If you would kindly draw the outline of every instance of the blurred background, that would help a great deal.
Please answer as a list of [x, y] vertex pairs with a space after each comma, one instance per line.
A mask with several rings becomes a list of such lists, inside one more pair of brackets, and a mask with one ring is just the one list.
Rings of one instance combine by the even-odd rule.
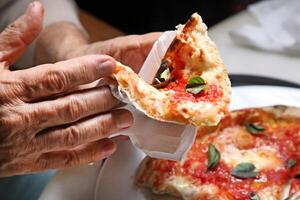
[[184, 23], [192, 13], [197, 12], [201, 15], [204, 21], [209, 27], [240, 11], [244, 10], [248, 5], [257, 1], [258, 0], [181, 0], [177, 1], [171, 0], [157, 0], [145, 1], [135, 0], [117, 1], [106, 1], [103, 4], [105, 8], [100, 9], [96, 6], [94, 1], [76, 0], [76, 1], [80, 8], [84, 10], [114, 26], [120, 30], [128, 34], [135, 34], [156, 31], [162, 31], [174, 29], [174, 26], [180, 23]]
[[[156, 31], [174, 30], [176, 25], [185, 23], [192, 13], [198, 12], [209, 29], [209, 35], [217, 45], [226, 66], [230, 74], [233, 85], [258, 84], [271, 85], [294, 86], [299, 87], [300, 82], [297, 73], [300, 61], [299, 57], [300, 53], [300, 38], [297, 37], [300, 35], [300, 14], [297, 18], [296, 13], [300, 13], [300, 0], [183, 0], [179, 1], [169, 0], [163, 0], [141, 1], [137, 0], [117, 1], [104, 1], [102, 7], [96, 6], [94, 1], [75, 0], [80, 9], [79, 13], [81, 22], [89, 34], [92, 42], [102, 40], [108, 39], [126, 34], [141, 34]], [[288, 35], [296, 42], [291, 44], [285, 36]], [[283, 66], [288, 66], [290, 70], [283, 70]]]

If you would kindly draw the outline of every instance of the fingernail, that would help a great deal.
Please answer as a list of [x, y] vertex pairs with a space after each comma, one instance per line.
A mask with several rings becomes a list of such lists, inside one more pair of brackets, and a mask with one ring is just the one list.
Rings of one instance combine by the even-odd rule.
[[104, 157], [107, 157], [114, 153], [116, 149], [116, 145], [113, 141], [109, 140], [107, 141], [102, 145], [102, 149], [104, 152]]
[[103, 150], [110, 150], [114, 148], [114, 143], [109, 139], [106, 140], [108, 141], [104, 140], [102, 146]]
[[109, 75], [107, 74], [112, 74], [114, 72], [116, 65], [117, 64], [112, 61], [108, 60], [102, 63], [100, 63], [100, 66], [102, 74]]
[[117, 128], [120, 129], [124, 129], [130, 127], [133, 123], [133, 117], [131, 113], [129, 111], [125, 110], [117, 110], [119, 111], [114, 111], [114, 114], [116, 118]]
[[36, 2], [34, 1], [35, 2], [31, 2], [28, 6], [26, 12], [27, 13], [34, 7]]
[[115, 142], [124, 141], [128, 141], [130, 138], [128, 136], [121, 135], [117, 136], [110, 139]]
[[33, 2], [31, 2], [28, 6], [26, 11], [26, 15], [27, 13], [28, 15], [34, 13], [39, 13], [39, 7], [37, 5], [39, 4], [35, 1]]
[[113, 150], [113, 152], [109, 151], [110, 152], [105, 152], [105, 155], [104, 153], [103, 158], [107, 158], [111, 156], [114, 152]]

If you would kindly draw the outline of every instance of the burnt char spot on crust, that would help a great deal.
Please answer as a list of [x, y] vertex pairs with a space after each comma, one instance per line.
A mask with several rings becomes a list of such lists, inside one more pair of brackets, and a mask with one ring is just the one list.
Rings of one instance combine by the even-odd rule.
[[173, 52], [181, 46], [183, 45], [183, 42], [180, 37], [182, 37], [182, 34], [185, 35], [190, 33], [192, 29], [193, 30], [194, 30], [198, 23], [198, 21], [196, 17], [192, 16], [187, 22], [184, 26], [182, 31], [180, 35], [177, 35], [175, 39], [172, 42], [170, 46], [167, 51], [168, 52]]
[[136, 184], [141, 186], [141, 185], [150, 180], [148, 180], [151, 175], [152, 167], [153, 159], [149, 158], [151, 157], [146, 157], [142, 162], [139, 167], [137, 173], [136, 177], [135, 178], [135, 182]]
[[175, 51], [182, 46], [182, 42], [178, 37], [177, 35], [176, 37], [171, 44], [168, 50], [167, 49], [167, 53], [170, 52], [174, 52]]
[[283, 112], [288, 109], [288, 107], [284, 105], [276, 105], [272, 107], [275, 107], [273, 108], [282, 112]]
[[120, 83], [123, 87], [128, 88], [129, 86], [129, 82], [128, 84], [127, 80], [123, 79], [119, 81], [121, 82]]
[[176, 60], [179, 60], [175, 58], [177, 54], [177, 52], [180, 52], [182, 48], [187, 44], [183, 42], [182, 39], [179, 38], [179, 36], [176, 36], [176, 37], [171, 44], [168, 49], [163, 59], [163, 60], [168, 61], [168, 63], [172, 72], [173, 68], [176, 68]]
[[171, 64], [172, 64], [170, 59], [163, 59], [159, 68], [155, 76], [155, 77], [159, 79], [159, 77], [161, 74], [162, 73], [168, 68], [170, 69], [168, 70], [172, 70], [172, 68]]
[[194, 28], [197, 24], [198, 22], [196, 18], [197, 17], [192, 16], [187, 22], [184, 27], [182, 31], [185, 35], [186, 34], [189, 33], [193, 28], [194, 30]]
[[182, 111], [184, 113], [188, 113], [188, 110], [185, 108], [183, 108]]
[[[183, 29], [179, 35], [177, 35], [170, 45], [165, 56], [164, 55], [164, 60], [170, 60], [172, 61], [176, 51], [179, 51], [182, 47], [186, 45], [186, 42], [187, 38], [192, 31], [193, 30], [194, 30], [198, 23], [198, 18], [192, 15], [191, 17], [184, 26]], [[200, 54], [201, 59], [204, 55], [205, 56], [203, 51], [199, 50], [201, 51], [201, 56]], [[172, 65], [172, 63], [169, 64]]]

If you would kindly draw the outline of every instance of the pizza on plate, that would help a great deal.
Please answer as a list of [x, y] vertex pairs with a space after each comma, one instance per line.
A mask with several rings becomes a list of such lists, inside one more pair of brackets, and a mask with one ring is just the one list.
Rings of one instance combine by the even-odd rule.
[[207, 28], [199, 15], [194, 13], [185, 25], [179, 25], [177, 28], [177, 35], [171, 44], [162, 60], [161, 65], [154, 80], [152, 85], [148, 84], [128, 67], [119, 63], [116, 71], [113, 76], [117, 80], [120, 90], [126, 94], [136, 108], [143, 112], [150, 117], [162, 121], [166, 121], [184, 124], [192, 124], [197, 126], [216, 125], [225, 114], [227, 112], [230, 99], [231, 91], [230, 83], [227, 72], [214, 42], [211, 41], [207, 33]]
[[[141, 164], [136, 177], [136, 181], [139, 186], [147, 187], [157, 194], [165, 194], [172, 195], [187, 200], [282, 200], [284, 195], [284, 190], [289, 189], [289, 200], [293, 200], [300, 199], [300, 108], [287, 107], [283, 106], [268, 107], [238, 110], [227, 114], [215, 129], [209, 133], [204, 129], [199, 129], [196, 141], [184, 160], [177, 162], [146, 157]], [[290, 187], [286, 188], [289, 181]]]

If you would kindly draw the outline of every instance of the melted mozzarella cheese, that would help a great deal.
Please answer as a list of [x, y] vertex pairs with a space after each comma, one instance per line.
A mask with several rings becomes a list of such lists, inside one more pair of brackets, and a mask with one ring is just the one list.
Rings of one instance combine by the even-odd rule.
[[223, 130], [222, 134], [219, 135], [215, 140], [216, 145], [220, 151], [222, 159], [228, 166], [234, 167], [238, 164], [244, 162], [248, 162], [253, 163], [256, 167], [258, 171], [265, 169], [273, 169], [275, 170], [284, 167], [284, 163], [277, 157], [277, 153], [278, 149], [273, 146], [261, 146], [256, 148], [246, 149], [239, 149], [235, 146], [233, 142], [238, 133], [241, 131], [241, 127], [231, 127]]

